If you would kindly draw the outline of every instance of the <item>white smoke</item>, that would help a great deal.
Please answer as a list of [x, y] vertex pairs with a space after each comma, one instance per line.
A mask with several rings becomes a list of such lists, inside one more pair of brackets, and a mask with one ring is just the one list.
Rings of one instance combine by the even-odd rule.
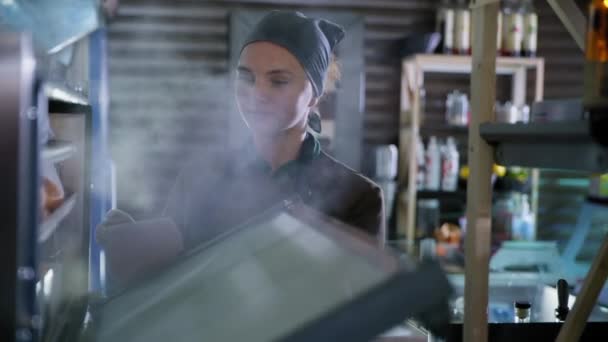
[[[212, 74], [210, 70], [200, 67], [187, 74], [180, 71], [164, 76], [147, 75], [143, 77], [126, 74], [110, 74], [110, 86], [111, 100], [110, 113], [112, 125], [110, 135], [111, 156], [116, 165], [117, 170], [119, 199], [123, 206], [140, 210], [158, 209], [161, 202], [165, 202], [168, 191], [166, 187], [177, 174], [179, 168], [205, 150], [221, 149], [227, 147], [230, 122], [230, 117], [236, 115], [230, 73]], [[193, 63], [176, 52], [172, 59], [172, 63]], [[128, 90], [128, 95], [121, 93], [121, 90]]]

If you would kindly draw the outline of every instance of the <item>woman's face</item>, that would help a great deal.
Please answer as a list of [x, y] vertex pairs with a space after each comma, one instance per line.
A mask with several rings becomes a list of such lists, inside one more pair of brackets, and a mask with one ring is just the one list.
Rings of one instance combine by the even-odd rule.
[[236, 99], [239, 110], [250, 129], [254, 130], [256, 133], [268, 135], [277, 134], [298, 127], [305, 129], [307, 120], [307, 115], [316, 102], [311, 84], [298, 60], [287, 50], [277, 45], [267, 42], [256, 42], [248, 45], [242, 50], [236, 75]]

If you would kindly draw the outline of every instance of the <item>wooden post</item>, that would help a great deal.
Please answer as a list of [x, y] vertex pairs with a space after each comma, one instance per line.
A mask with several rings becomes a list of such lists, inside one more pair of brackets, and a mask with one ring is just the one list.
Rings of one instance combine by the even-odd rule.
[[526, 103], [527, 77], [527, 70], [526, 66], [520, 66], [517, 70], [513, 75], [512, 80], [512, 88], [511, 92], [512, 96], [512, 103], [517, 106], [522, 106]]
[[[531, 175], [532, 192], [531, 203], [531, 209], [535, 216], [534, 225], [534, 235], [533, 237], [535, 241], [537, 237], [538, 228], [539, 198], [540, 176], [540, 169], [533, 167]], [[536, 72], [535, 83], [534, 102], [543, 101], [544, 91], [544, 59], [539, 59], [536, 62], [535, 70]]]
[[544, 94], [543, 89], [544, 91], [544, 59], [539, 59], [536, 63], [535, 69], [536, 69], [535, 92], [535, 101], [539, 101], [543, 100]]
[[[423, 80], [423, 75], [420, 69], [417, 58], [402, 63], [401, 92], [400, 143], [400, 163], [399, 184], [407, 184], [407, 192], [405, 193], [407, 202], [403, 203], [401, 194], [397, 197], [398, 203], [398, 215], [397, 220], [399, 232], [404, 234], [406, 238], [407, 250], [410, 254], [414, 249], [416, 213], [417, 191], [416, 180], [417, 176], [417, 140], [419, 133], [419, 129], [421, 116], [420, 109], [420, 90]], [[404, 172], [407, 168], [407, 174]]]
[[496, 76], [496, 50], [498, 2], [482, 2], [471, 0], [473, 11], [473, 20], [475, 29], [472, 46], [473, 48], [471, 86], [471, 99], [472, 115], [469, 130], [469, 144], [468, 148], [470, 172], [467, 193], [467, 223], [465, 253], [465, 309], [463, 341], [487, 342], [488, 336], [487, 318], [490, 246], [491, 236], [491, 177], [493, 158], [493, 149], [480, 137], [479, 126], [482, 122], [494, 121], [493, 107], [495, 100]]
[[419, 90], [416, 86], [414, 93], [413, 100], [412, 117], [410, 133], [409, 162], [407, 197], [407, 222], [406, 226], [407, 248], [411, 252], [414, 245], [415, 237], [417, 191], [416, 177], [418, 165], [417, 164], [417, 140], [419, 132], [420, 102]]
[[578, 341], [583, 331], [590, 313], [594, 307], [601, 290], [608, 277], [608, 236], [606, 236], [599, 251], [596, 255], [584, 281], [581, 291], [576, 300], [573, 307], [559, 333], [556, 342], [563, 342]]

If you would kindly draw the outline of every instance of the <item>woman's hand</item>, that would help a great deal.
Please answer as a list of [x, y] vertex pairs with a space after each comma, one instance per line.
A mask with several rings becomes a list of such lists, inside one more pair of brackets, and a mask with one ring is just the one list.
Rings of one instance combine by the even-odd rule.
[[98, 242], [104, 249], [109, 272], [112, 279], [116, 281], [120, 287], [125, 286], [154, 272], [174, 261], [184, 248], [182, 234], [173, 221], [167, 218], [163, 218], [141, 221], [136, 221], [123, 211], [117, 210], [111, 210], [96, 230], [96, 238]]

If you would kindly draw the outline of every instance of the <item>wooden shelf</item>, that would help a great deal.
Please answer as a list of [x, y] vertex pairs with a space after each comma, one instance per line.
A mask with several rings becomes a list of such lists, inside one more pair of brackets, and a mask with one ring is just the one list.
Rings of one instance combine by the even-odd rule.
[[419, 130], [421, 135], [426, 136], [433, 134], [442, 135], [450, 134], [451, 135], [468, 135], [468, 126], [461, 126], [445, 124], [432, 124], [428, 125], [422, 124]]
[[52, 163], [58, 163], [66, 160], [70, 158], [74, 155], [77, 150], [75, 146], [69, 142], [55, 141], [50, 141], [43, 149], [41, 155], [43, 159]]
[[46, 241], [56, 230], [59, 225], [70, 213], [74, 207], [76, 203], [76, 194], [73, 194], [65, 200], [65, 202], [58, 208], [40, 225], [40, 229], [38, 233], [38, 242], [40, 243]]
[[480, 134], [488, 143], [494, 146], [495, 159], [500, 165], [571, 170], [577, 170], [595, 172], [606, 172], [608, 168], [608, 148], [595, 142], [591, 136], [589, 121], [576, 121], [548, 122], [524, 124], [520, 123], [513, 124], [503, 123], [485, 123], [480, 125]]
[[63, 85], [50, 82], [45, 84], [44, 89], [46, 95], [49, 99], [63, 102], [72, 104], [83, 105], [88, 105], [88, 99], [84, 95], [73, 90]]
[[[422, 72], [449, 73], [460, 73], [469, 74], [472, 70], [472, 57], [464, 55], [421, 54], [417, 54], [403, 61], [404, 64], [412, 63], [416, 63]], [[544, 63], [543, 58], [500, 57], [496, 58], [496, 73], [509, 75], [514, 74], [523, 68], [530, 69], [537, 68]]]

